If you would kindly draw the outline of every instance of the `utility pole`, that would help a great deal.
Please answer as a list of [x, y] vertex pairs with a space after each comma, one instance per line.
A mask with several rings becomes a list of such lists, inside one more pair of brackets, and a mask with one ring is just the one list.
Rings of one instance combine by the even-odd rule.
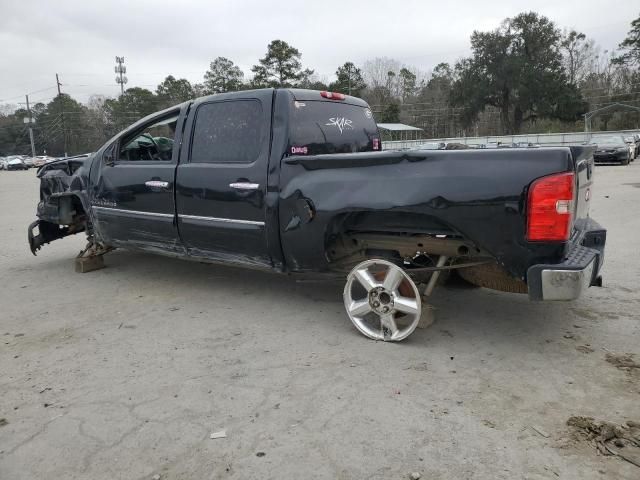
[[348, 67], [348, 95], [351, 95], [351, 64], [349, 64]]
[[34, 140], [33, 130], [32, 126], [33, 120], [30, 108], [28, 95], [25, 95], [26, 99], [26, 106], [28, 114], [29, 131], [30, 143], [31, 147], [32, 157], [35, 157], [36, 155]]
[[62, 97], [61, 89], [61, 85], [58, 74], [56, 72], [56, 80], [58, 92], [58, 96], [60, 97], [60, 101], [63, 103], [61, 111], [61, 117], [63, 132], [64, 155], [67, 156], [67, 136], [65, 119], [64, 112], [64, 97]]
[[116, 65], [114, 70], [117, 75], [115, 79], [116, 83], [120, 84], [121, 90], [121, 96], [124, 92], [124, 86], [128, 81], [127, 77], [123, 75], [126, 73], [126, 66], [124, 66], [124, 61], [125, 61], [124, 57], [115, 56], [115, 60], [117, 65]]

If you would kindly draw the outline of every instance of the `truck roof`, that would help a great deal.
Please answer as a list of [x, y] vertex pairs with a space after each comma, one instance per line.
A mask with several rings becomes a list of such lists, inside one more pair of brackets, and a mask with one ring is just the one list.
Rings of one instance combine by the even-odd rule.
[[[213, 99], [219, 95], [223, 95], [227, 98], [232, 98], [235, 96], [245, 96], [249, 93], [256, 92], [282, 90], [289, 92], [296, 101], [333, 101], [322, 97], [321, 96], [321, 90], [316, 90], [293, 88], [266, 88], [262, 89], [232, 91], [204, 96], [192, 101], [198, 100], [201, 98], [209, 98]], [[343, 100], [332, 100], [339, 102], [364, 107], [368, 107], [368, 104], [363, 100], [357, 97], [345, 95]]]
[[[321, 96], [319, 90], [298, 89], [294, 88], [289, 88], [287, 89], [283, 89], [290, 92], [293, 96], [295, 100], [302, 101], [316, 101], [327, 100]], [[368, 104], [363, 100], [357, 97], [345, 95], [343, 100], [332, 100], [338, 102], [351, 104], [363, 107], [368, 107]]]

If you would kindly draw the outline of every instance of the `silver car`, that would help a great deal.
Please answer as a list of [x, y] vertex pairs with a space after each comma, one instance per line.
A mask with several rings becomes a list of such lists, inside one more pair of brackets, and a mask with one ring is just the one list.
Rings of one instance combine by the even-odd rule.
[[630, 160], [633, 161], [636, 157], [636, 147], [635, 138], [632, 136], [625, 136], [624, 139], [625, 143], [628, 145], [630, 153]]

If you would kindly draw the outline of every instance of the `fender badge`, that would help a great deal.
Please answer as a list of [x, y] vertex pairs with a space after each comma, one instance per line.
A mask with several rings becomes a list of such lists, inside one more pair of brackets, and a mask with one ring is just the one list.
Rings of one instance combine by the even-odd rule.
[[585, 201], [587, 201], [587, 203], [590, 199], [590, 190], [588, 187], [585, 193]]

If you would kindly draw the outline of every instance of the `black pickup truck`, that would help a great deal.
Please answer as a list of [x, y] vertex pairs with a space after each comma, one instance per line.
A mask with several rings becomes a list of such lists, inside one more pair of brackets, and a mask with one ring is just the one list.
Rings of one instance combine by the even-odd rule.
[[569, 300], [577, 298], [585, 287], [600, 284], [606, 231], [588, 216], [594, 170], [593, 147], [480, 150], [439, 150], [383, 151], [379, 133], [369, 106], [362, 100], [336, 93], [291, 89], [266, 89], [214, 95], [187, 102], [144, 118], [117, 135], [87, 158], [66, 159], [43, 166], [37, 174], [42, 183], [36, 221], [29, 226], [29, 244], [33, 253], [52, 240], [85, 231], [90, 242], [83, 256], [97, 256], [119, 247], [194, 259], [288, 272], [327, 272], [346, 276], [344, 300], [348, 316], [362, 333], [374, 339], [399, 340], [407, 337], [420, 321], [422, 297], [431, 293], [440, 274], [453, 272], [479, 286], [527, 294], [533, 300]]

